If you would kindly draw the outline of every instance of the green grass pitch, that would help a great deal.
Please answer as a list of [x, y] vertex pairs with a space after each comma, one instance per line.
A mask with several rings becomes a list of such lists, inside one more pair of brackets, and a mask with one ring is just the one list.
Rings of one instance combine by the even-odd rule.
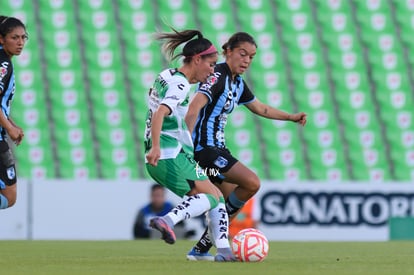
[[260, 263], [225, 263], [203, 262], [190, 262], [185, 259], [185, 255], [194, 242], [180, 240], [174, 245], [168, 245], [160, 240], [146, 240], [144, 241], [0, 241], [0, 274], [28, 274], [32, 275], [43, 274], [73, 274], [77, 275], [86, 274], [177, 274], [186, 275], [217, 274], [234, 275], [248, 274], [253, 275], [276, 274], [332, 274], [336, 275], [345, 274], [396, 274], [414, 274], [414, 242], [362, 242], [358, 243], [336, 242], [271, 242], [269, 255], [265, 261]]

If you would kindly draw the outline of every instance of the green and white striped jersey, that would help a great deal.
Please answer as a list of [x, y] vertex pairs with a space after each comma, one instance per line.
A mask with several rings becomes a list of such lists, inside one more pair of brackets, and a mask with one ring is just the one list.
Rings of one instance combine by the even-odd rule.
[[160, 142], [161, 154], [160, 159], [168, 159], [175, 158], [183, 147], [186, 152], [193, 152], [193, 143], [191, 137], [184, 119], [188, 109], [189, 100], [190, 84], [184, 75], [176, 69], [166, 69], [159, 74], [149, 92], [148, 103], [148, 111], [146, 121], [145, 137], [146, 153], [149, 151], [152, 145], [151, 138], [152, 115], [158, 108], [160, 104], [167, 106], [171, 111], [170, 115], [164, 118], [161, 133]]

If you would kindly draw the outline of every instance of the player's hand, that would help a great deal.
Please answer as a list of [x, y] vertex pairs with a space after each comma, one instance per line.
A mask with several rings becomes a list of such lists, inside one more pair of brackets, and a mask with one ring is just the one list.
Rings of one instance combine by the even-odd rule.
[[301, 112], [300, 113], [292, 114], [290, 114], [289, 119], [290, 121], [298, 123], [303, 126], [306, 124], [307, 120], [307, 115], [305, 113]]
[[156, 147], [153, 146], [150, 150], [146, 156], [146, 158], [149, 164], [153, 166], [157, 166], [159, 158], [160, 158], [160, 147], [156, 146]]
[[16, 145], [19, 145], [21, 142], [24, 136], [24, 132], [23, 132], [22, 128], [19, 127], [14, 124], [12, 124], [7, 130], [7, 132], [9, 136]]

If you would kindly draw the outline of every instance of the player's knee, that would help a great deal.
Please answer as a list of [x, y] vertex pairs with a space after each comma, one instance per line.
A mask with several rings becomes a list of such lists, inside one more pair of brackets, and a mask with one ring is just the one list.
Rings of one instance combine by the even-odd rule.
[[219, 198], [214, 195], [210, 194], [206, 194], [207, 197], [210, 203], [210, 209], [212, 209], [216, 207], [217, 207], [217, 206], [219, 202]]
[[244, 185], [244, 189], [252, 196], [256, 194], [260, 188], [260, 180], [257, 175], [253, 174], [255, 175], [249, 176], [251, 177], [246, 178], [246, 184]]
[[15, 205], [16, 201], [16, 199], [12, 200], [9, 200], [8, 205], [9, 208]]
[[12, 187], [3, 191], [3, 195], [7, 198], [8, 203], [8, 207], [12, 207], [16, 203], [17, 197], [16, 185], [14, 184]]
[[16, 194], [12, 194], [14, 195], [10, 195], [7, 197], [8, 201], [8, 207], [11, 207], [15, 205], [17, 199]]

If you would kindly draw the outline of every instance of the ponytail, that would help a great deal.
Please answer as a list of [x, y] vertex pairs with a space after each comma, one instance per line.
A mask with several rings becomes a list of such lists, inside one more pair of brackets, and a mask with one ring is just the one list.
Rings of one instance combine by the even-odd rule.
[[[198, 54], [201, 56], [205, 56], [217, 53], [217, 52], [212, 44], [209, 40], [204, 38], [202, 33], [198, 30], [185, 30], [180, 32], [171, 27], [173, 33], [159, 33], [155, 35], [155, 40], [165, 41], [162, 47], [162, 51], [169, 61], [173, 60], [181, 56], [185, 56], [184, 57], [183, 63], [188, 63], [191, 61], [192, 57]], [[179, 45], [184, 44], [182, 43], [186, 43], [183, 48], [183, 52], [174, 55], [175, 51]], [[192, 38], [197, 37], [196, 40]]]

